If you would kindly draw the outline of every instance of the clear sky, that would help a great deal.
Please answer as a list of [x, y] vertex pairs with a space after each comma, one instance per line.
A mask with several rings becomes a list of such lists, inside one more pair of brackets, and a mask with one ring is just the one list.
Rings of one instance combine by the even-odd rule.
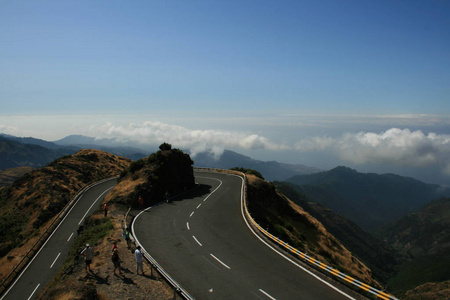
[[[425, 142], [439, 148], [439, 156], [432, 165], [441, 172], [450, 174], [450, 140], [450, 2], [445, 0], [403, 1], [232, 1], [170, 1], [80, 0], [34, 1], [2, 0], [0, 7], [0, 132], [53, 140], [72, 134], [79, 134], [158, 142], [165, 138], [182, 147], [198, 146], [228, 148], [249, 153], [261, 158], [330, 167], [342, 161], [364, 166], [395, 161], [400, 158], [384, 154], [369, 161], [348, 158], [337, 149], [347, 135], [372, 134], [384, 141], [392, 139], [390, 129], [398, 128], [409, 143], [417, 131], [422, 133]], [[391, 145], [376, 144], [372, 141], [364, 144], [373, 151], [394, 147], [391, 154], [399, 150]], [[335, 153], [314, 163], [311, 153]], [[424, 155], [421, 147], [414, 155]], [[429, 135], [436, 133], [439, 143]]]

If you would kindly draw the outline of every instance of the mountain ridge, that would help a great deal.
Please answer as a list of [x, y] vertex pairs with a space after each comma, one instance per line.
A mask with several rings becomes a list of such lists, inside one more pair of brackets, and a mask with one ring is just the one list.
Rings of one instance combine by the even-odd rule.
[[369, 231], [402, 217], [418, 209], [427, 202], [450, 194], [450, 189], [434, 184], [427, 184], [413, 178], [392, 174], [360, 173], [350, 168], [340, 166], [328, 171], [311, 174], [295, 176], [285, 181], [293, 184], [295, 188], [315, 201], [320, 203], [353, 221], [363, 228]]

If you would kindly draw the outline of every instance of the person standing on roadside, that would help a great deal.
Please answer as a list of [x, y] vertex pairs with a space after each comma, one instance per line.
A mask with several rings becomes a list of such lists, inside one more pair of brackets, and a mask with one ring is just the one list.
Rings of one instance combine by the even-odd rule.
[[112, 260], [114, 267], [114, 275], [117, 275], [116, 270], [119, 269], [119, 275], [123, 274], [122, 273], [121, 271], [121, 267], [120, 263], [121, 263], [117, 247], [112, 250], [111, 259]]
[[142, 275], [144, 275], [143, 266], [143, 256], [141, 251], [141, 247], [139, 246], [138, 245], [135, 251], [136, 269], [136, 274], [139, 274], [139, 270], [141, 270]]
[[142, 209], [144, 205], [144, 201], [141, 195], [140, 197], [139, 195], [138, 200], [139, 208]]
[[104, 213], [104, 217], [107, 217], [108, 207], [106, 202], [103, 207]]
[[89, 243], [87, 243], [85, 248], [81, 253], [82, 256], [83, 254], [85, 261], [86, 276], [87, 274], [88, 276], [88, 272], [92, 272], [90, 265], [92, 263], [93, 255], [93, 251], [92, 247], [90, 247]]

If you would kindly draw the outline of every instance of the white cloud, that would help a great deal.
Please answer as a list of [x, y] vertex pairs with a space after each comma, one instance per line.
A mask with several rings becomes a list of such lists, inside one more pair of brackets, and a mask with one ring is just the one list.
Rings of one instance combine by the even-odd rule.
[[421, 130], [413, 131], [406, 129], [393, 128], [380, 133], [367, 132], [351, 133], [347, 133], [338, 138], [325, 137], [308, 139], [299, 141], [295, 146], [296, 150], [303, 151], [330, 150], [336, 153], [341, 159], [358, 164], [390, 164], [403, 166], [424, 167], [435, 166], [440, 168], [446, 174], [450, 174], [450, 135], [433, 133], [425, 134]]
[[236, 132], [217, 130], [191, 130], [181, 126], [168, 124], [160, 122], [147, 121], [140, 124], [130, 124], [126, 126], [118, 125], [114, 125], [109, 122], [101, 126], [91, 127], [91, 133], [97, 136], [117, 138], [118, 141], [153, 145], [165, 142], [171, 143], [174, 147], [190, 149], [192, 155], [195, 156], [198, 152], [208, 151], [212, 152], [216, 157], [221, 155], [225, 148], [257, 149], [274, 150], [281, 150], [288, 147], [270, 142], [267, 138], [254, 134], [248, 134], [240, 132]]

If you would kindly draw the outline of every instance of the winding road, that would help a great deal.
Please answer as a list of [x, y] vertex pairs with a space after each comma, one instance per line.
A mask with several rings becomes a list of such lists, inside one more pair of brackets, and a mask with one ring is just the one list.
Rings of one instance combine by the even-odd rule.
[[72, 244], [78, 226], [83, 223], [84, 219], [96, 210], [108, 191], [112, 189], [116, 183], [116, 179], [110, 179], [97, 184], [86, 190], [74, 205], [54, 232], [52, 233], [43, 246], [28, 265], [3, 295], [0, 300], [34, 299], [38, 293], [55, 275], [65, 260]]
[[237, 175], [208, 172], [195, 172], [195, 177], [199, 187], [166, 203], [155, 206], [142, 212], [134, 218], [133, 227], [134, 235], [138, 241], [170, 276], [180, 284], [193, 298], [204, 299], [353, 299], [351, 296], [309, 273], [302, 267], [262, 241], [249, 227], [241, 209], [243, 179]]

